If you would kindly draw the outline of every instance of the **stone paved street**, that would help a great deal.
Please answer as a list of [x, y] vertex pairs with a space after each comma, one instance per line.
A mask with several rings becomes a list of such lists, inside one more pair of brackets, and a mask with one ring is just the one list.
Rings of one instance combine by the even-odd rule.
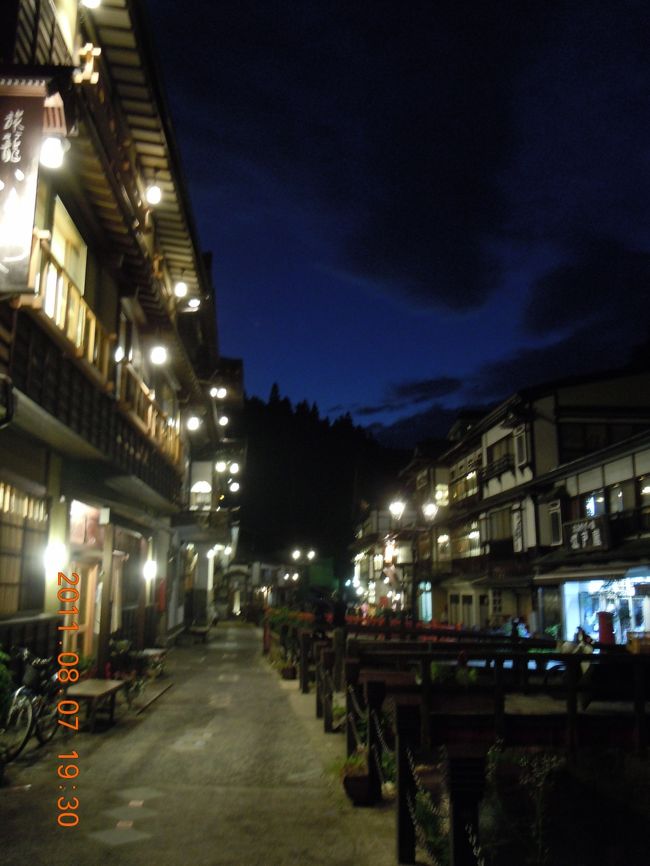
[[[7, 769], [4, 787], [0, 788], [0, 845], [6, 866], [94, 866], [98, 864], [186, 866], [395, 866], [394, 816], [390, 807], [374, 810], [352, 808], [343, 794], [334, 766], [344, 756], [343, 736], [325, 735], [314, 717], [314, 696], [300, 696], [296, 682], [283, 682], [261, 657], [261, 633], [253, 627], [224, 624], [214, 631], [207, 645], [186, 642], [170, 652], [165, 681], [174, 685], [139, 716], [121, 706], [115, 727], [57, 739], [45, 748], [32, 747]], [[78, 794], [80, 821], [78, 828], [62, 829], [56, 823], [60, 779], [56, 776], [57, 754], [72, 749], [79, 752]]]

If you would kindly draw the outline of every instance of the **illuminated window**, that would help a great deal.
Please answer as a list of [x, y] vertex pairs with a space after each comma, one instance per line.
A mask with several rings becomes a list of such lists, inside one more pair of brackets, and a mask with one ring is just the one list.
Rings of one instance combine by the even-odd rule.
[[9, 484], [0, 482], [0, 573], [0, 615], [10, 615], [19, 611], [42, 610], [44, 591], [43, 568], [43, 554], [47, 541], [47, 507], [45, 499], [27, 494]]
[[498, 540], [507, 539], [512, 537], [512, 530], [511, 509], [509, 507], [490, 513], [489, 518], [489, 538], [494, 541]]
[[525, 427], [520, 430], [518, 429], [515, 434], [515, 453], [517, 466], [522, 467], [528, 462], [527, 441]]
[[583, 516], [585, 517], [592, 518], [601, 515], [605, 513], [605, 497], [603, 489], [593, 492], [584, 497], [582, 501], [583, 507]]
[[449, 488], [448, 484], [436, 484], [435, 493], [435, 504], [441, 507], [446, 507], [449, 503]]
[[68, 275], [82, 294], [84, 294], [87, 248], [73, 221], [58, 197], [55, 202], [51, 244], [52, 252], [57, 261], [65, 270]]
[[65, 332], [67, 337], [79, 347], [83, 345], [86, 312], [82, 305], [81, 298], [84, 292], [86, 260], [86, 246], [59, 198], [55, 202], [51, 242], [51, 257], [43, 274], [43, 282], [44, 312]]

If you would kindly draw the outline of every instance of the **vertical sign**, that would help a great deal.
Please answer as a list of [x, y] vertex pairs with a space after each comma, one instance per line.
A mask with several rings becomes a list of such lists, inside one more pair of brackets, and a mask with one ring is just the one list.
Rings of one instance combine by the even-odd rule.
[[44, 96], [40, 87], [0, 87], [0, 293], [25, 292], [28, 288], [28, 279], [34, 219], [40, 145], [42, 137]]
[[511, 512], [512, 524], [513, 549], [515, 553], [519, 553], [523, 552], [523, 532], [522, 515], [521, 510], [518, 509]]

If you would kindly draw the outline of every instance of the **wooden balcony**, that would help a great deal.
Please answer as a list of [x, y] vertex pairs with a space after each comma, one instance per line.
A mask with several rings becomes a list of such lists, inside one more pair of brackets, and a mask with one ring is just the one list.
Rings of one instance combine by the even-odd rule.
[[179, 420], [170, 418], [155, 402], [151, 391], [128, 362], [114, 367], [112, 358], [116, 335], [107, 331], [84, 299], [81, 291], [52, 253], [47, 239], [41, 238], [36, 243], [32, 261], [35, 272], [34, 282], [36, 295], [20, 295], [13, 303], [16, 308], [27, 308], [56, 342], [74, 361], [93, 382], [106, 392], [115, 393], [119, 409], [140, 432], [144, 434], [176, 468], [180, 465], [182, 454]]
[[514, 472], [514, 456], [511, 454], [506, 454], [479, 470], [479, 475], [480, 481], [484, 483], [493, 478], [497, 478], [507, 472]]
[[179, 466], [182, 456], [182, 448], [179, 419], [173, 419], [161, 410], [153, 398], [152, 393], [143, 380], [129, 363], [121, 363], [116, 372], [118, 406], [143, 433], [148, 436], [174, 465]]
[[37, 254], [32, 257], [36, 271], [34, 284], [36, 289], [36, 295], [21, 295], [14, 302], [15, 307], [26, 307], [34, 311], [35, 316], [43, 323], [61, 347], [77, 360], [94, 381], [108, 391], [113, 390], [110, 375], [111, 349], [116, 336], [106, 330], [83, 298], [82, 292], [52, 254], [47, 240], [40, 239]]

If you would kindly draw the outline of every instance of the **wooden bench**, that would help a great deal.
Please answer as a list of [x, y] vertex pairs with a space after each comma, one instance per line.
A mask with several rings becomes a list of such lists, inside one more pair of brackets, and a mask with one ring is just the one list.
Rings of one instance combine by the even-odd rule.
[[103, 679], [87, 679], [70, 686], [67, 691], [66, 698], [86, 702], [86, 717], [89, 721], [89, 728], [92, 733], [95, 729], [96, 719], [98, 709], [103, 709], [103, 705], [108, 703], [109, 723], [114, 724], [114, 717], [115, 703], [117, 692], [124, 687], [125, 683], [121, 680]]

